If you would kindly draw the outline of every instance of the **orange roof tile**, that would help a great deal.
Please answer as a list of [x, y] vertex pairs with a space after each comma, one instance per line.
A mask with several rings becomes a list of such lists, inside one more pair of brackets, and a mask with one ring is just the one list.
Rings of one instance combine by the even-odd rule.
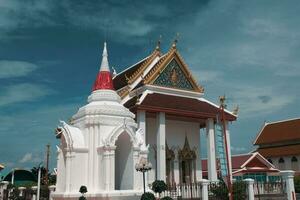
[[284, 156], [300, 154], [300, 144], [296, 144], [298, 145], [289, 145], [278, 147], [260, 148], [257, 150], [259, 153], [265, 157], [278, 156]]
[[300, 139], [300, 118], [298, 119], [294, 119], [283, 121], [278, 122], [268, 123], [264, 126], [258, 135], [254, 143], [255, 145], [264, 144], [276, 143], [286, 141], [291, 141]]

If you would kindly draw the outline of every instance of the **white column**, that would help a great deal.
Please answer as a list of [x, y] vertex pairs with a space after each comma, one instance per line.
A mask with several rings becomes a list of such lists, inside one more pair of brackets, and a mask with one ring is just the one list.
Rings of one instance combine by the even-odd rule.
[[203, 178], [202, 173], [202, 165], [201, 150], [201, 129], [199, 129], [199, 134], [198, 149], [198, 155], [197, 162], [196, 171], [197, 181], [201, 180]]
[[254, 180], [249, 178], [244, 180], [245, 181], [247, 185], [248, 195], [248, 200], [254, 200], [255, 195], [254, 194]]
[[143, 141], [146, 143], [144, 144], [148, 144], [146, 142], [146, 112], [143, 110], [138, 110], [137, 113], [137, 118], [138, 128], [143, 130], [144, 136]]
[[52, 185], [48, 187], [49, 189], [50, 194], [49, 195], [49, 200], [53, 200], [52, 194], [54, 193], [56, 187], [54, 186], [56, 185]]
[[217, 181], [217, 171], [216, 162], [215, 143], [215, 134], [214, 125], [214, 121], [211, 117], [209, 120], [208, 118], [206, 122], [207, 140], [207, 151], [208, 159], [207, 157], [208, 171], [208, 179], [211, 181]]
[[133, 178], [133, 189], [136, 190], [142, 190], [143, 182], [142, 178], [142, 174], [143, 173], [136, 171], [135, 167], [138, 162], [139, 164], [139, 148], [135, 147], [133, 147], [133, 175], [134, 173]]
[[202, 179], [200, 182], [202, 186], [201, 194], [202, 196], [202, 200], [208, 200], [208, 187], [209, 181], [205, 179]]
[[32, 200], [36, 200], [37, 198], [36, 192], [37, 190], [37, 186], [34, 186], [31, 188], [34, 192], [32, 196]]
[[295, 195], [294, 180], [294, 171], [290, 170], [284, 170], [286, 171], [281, 171], [280, 173], [286, 185], [286, 191], [288, 199], [289, 200], [294, 200], [296, 199]]
[[66, 192], [68, 193], [70, 192], [71, 184], [71, 152], [68, 151], [70, 150], [67, 150], [66, 155]]
[[110, 174], [110, 190], [115, 190], [115, 152], [116, 146], [112, 146], [113, 147], [110, 147], [109, 154], [109, 158]]
[[104, 181], [104, 187], [105, 191], [109, 191], [110, 189], [110, 154], [109, 149], [105, 148], [104, 151], [104, 178], [105, 178]]
[[27, 187], [18, 187], [19, 192], [20, 190], [19, 196], [23, 196], [24, 194], [23, 193], [26, 188]]
[[228, 155], [229, 159], [228, 158], [229, 162], [229, 168], [231, 176], [231, 181], [232, 179], [232, 166], [231, 151], [231, 142], [230, 138], [229, 125], [228, 121], [226, 121], [226, 130], [227, 146]]
[[160, 180], [166, 181], [166, 166], [165, 147], [165, 138], [166, 132], [165, 117], [165, 113], [161, 112], [157, 114], [157, 179]]

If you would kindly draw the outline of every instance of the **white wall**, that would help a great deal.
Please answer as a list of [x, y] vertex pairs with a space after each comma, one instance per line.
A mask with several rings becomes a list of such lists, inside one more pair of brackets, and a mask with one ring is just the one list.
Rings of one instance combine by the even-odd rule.
[[[200, 131], [199, 124], [194, 122], [187, 122], [183, 121], [171, 120], [166, 119], [166, 140], [168, 144], [169, 148], [183, 148], [186, 135], [192, 150], [195, 146], [197, 148], [196, 152], [197, 156], [196, 169], [197, 167], [197, 180], [201, 179], [200, 164], [201, 162], [199, 158], [199, 151], [198, 147], [199, 147], [200, 138], [199, 131]], [[156, 133], [157, 127], [155, 118], [147, 118], [146, 125], [146, 140], [147, 144], [152, 144], [150, 145], [156, 144]], [[152, 164], [154, 169], [149, 172], [148, 178], [148, 182], [151, 183], [155, 180], [155, 165], [156, 163], [154, 157], [154, 153], [152, 148], [149, 153], [149, 159]], [[173, 152], [175, 152], [175, 159], [174, 168], [175, 182], [179, 184], [179, 180], [178, 157], [177, 150]]]

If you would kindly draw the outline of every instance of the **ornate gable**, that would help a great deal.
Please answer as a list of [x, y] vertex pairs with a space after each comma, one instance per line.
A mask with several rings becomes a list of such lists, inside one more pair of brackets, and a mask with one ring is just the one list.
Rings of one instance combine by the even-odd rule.
[[193, 77], [190, 71], [180, 55], [174, 46], [168, 51], [168, 53], [163, 56], [160, 60], [152, 69], [145, 78], [145, 84], [151, 84], [166, 87], [181, 89], [185, 90], [189, 90], [203, 93], [204, 91], [203, 87], [199, 86]]
[[156, 85], [162, 86], [171, 87], [182, 89], [193, 90], [193, 86], [190, 81], [181, 68], [176, 60], [177, 59], [173, 59], [165, 68], [154, 81], [153, 84]]

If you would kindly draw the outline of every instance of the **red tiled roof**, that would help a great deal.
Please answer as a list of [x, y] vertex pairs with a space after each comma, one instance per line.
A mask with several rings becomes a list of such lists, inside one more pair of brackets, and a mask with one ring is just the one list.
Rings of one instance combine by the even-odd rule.
[[300, 140], [300, 118], [298, 119], [294, 119], [278, 122], [271, 123], [267, 123], [262, 129], [258, 135], [254, 143], [256, 145], [266, 144], [275, 143], [286, 141]]
[[[249, 153], [251, 154], [236, 155], [232, 156], [232, 169], [233, 173], [238, 172], [236, 171], [253, 172], [266, 172], [264, 171], [273, 172], [277, 172], [280, 170], [275, 169], [271, 163], [270, 163], [260, 155], [257, 153]], [[207, 160], [202, 160], [202, 171], [205, 173], [203, 174], [207, 174]], [[218, 169], [219, 171], [219, 167], [217, 165]]]
[[[232, 156], [232, 168], [235, 169], [241, 169], [241, 166], [253, 155], [251, 154], [245, 154], [243, 155], [238, 155]], [[205, 159], [206, 160], [202, 160], [202, 171], [207, 171], [207, 160]]]

